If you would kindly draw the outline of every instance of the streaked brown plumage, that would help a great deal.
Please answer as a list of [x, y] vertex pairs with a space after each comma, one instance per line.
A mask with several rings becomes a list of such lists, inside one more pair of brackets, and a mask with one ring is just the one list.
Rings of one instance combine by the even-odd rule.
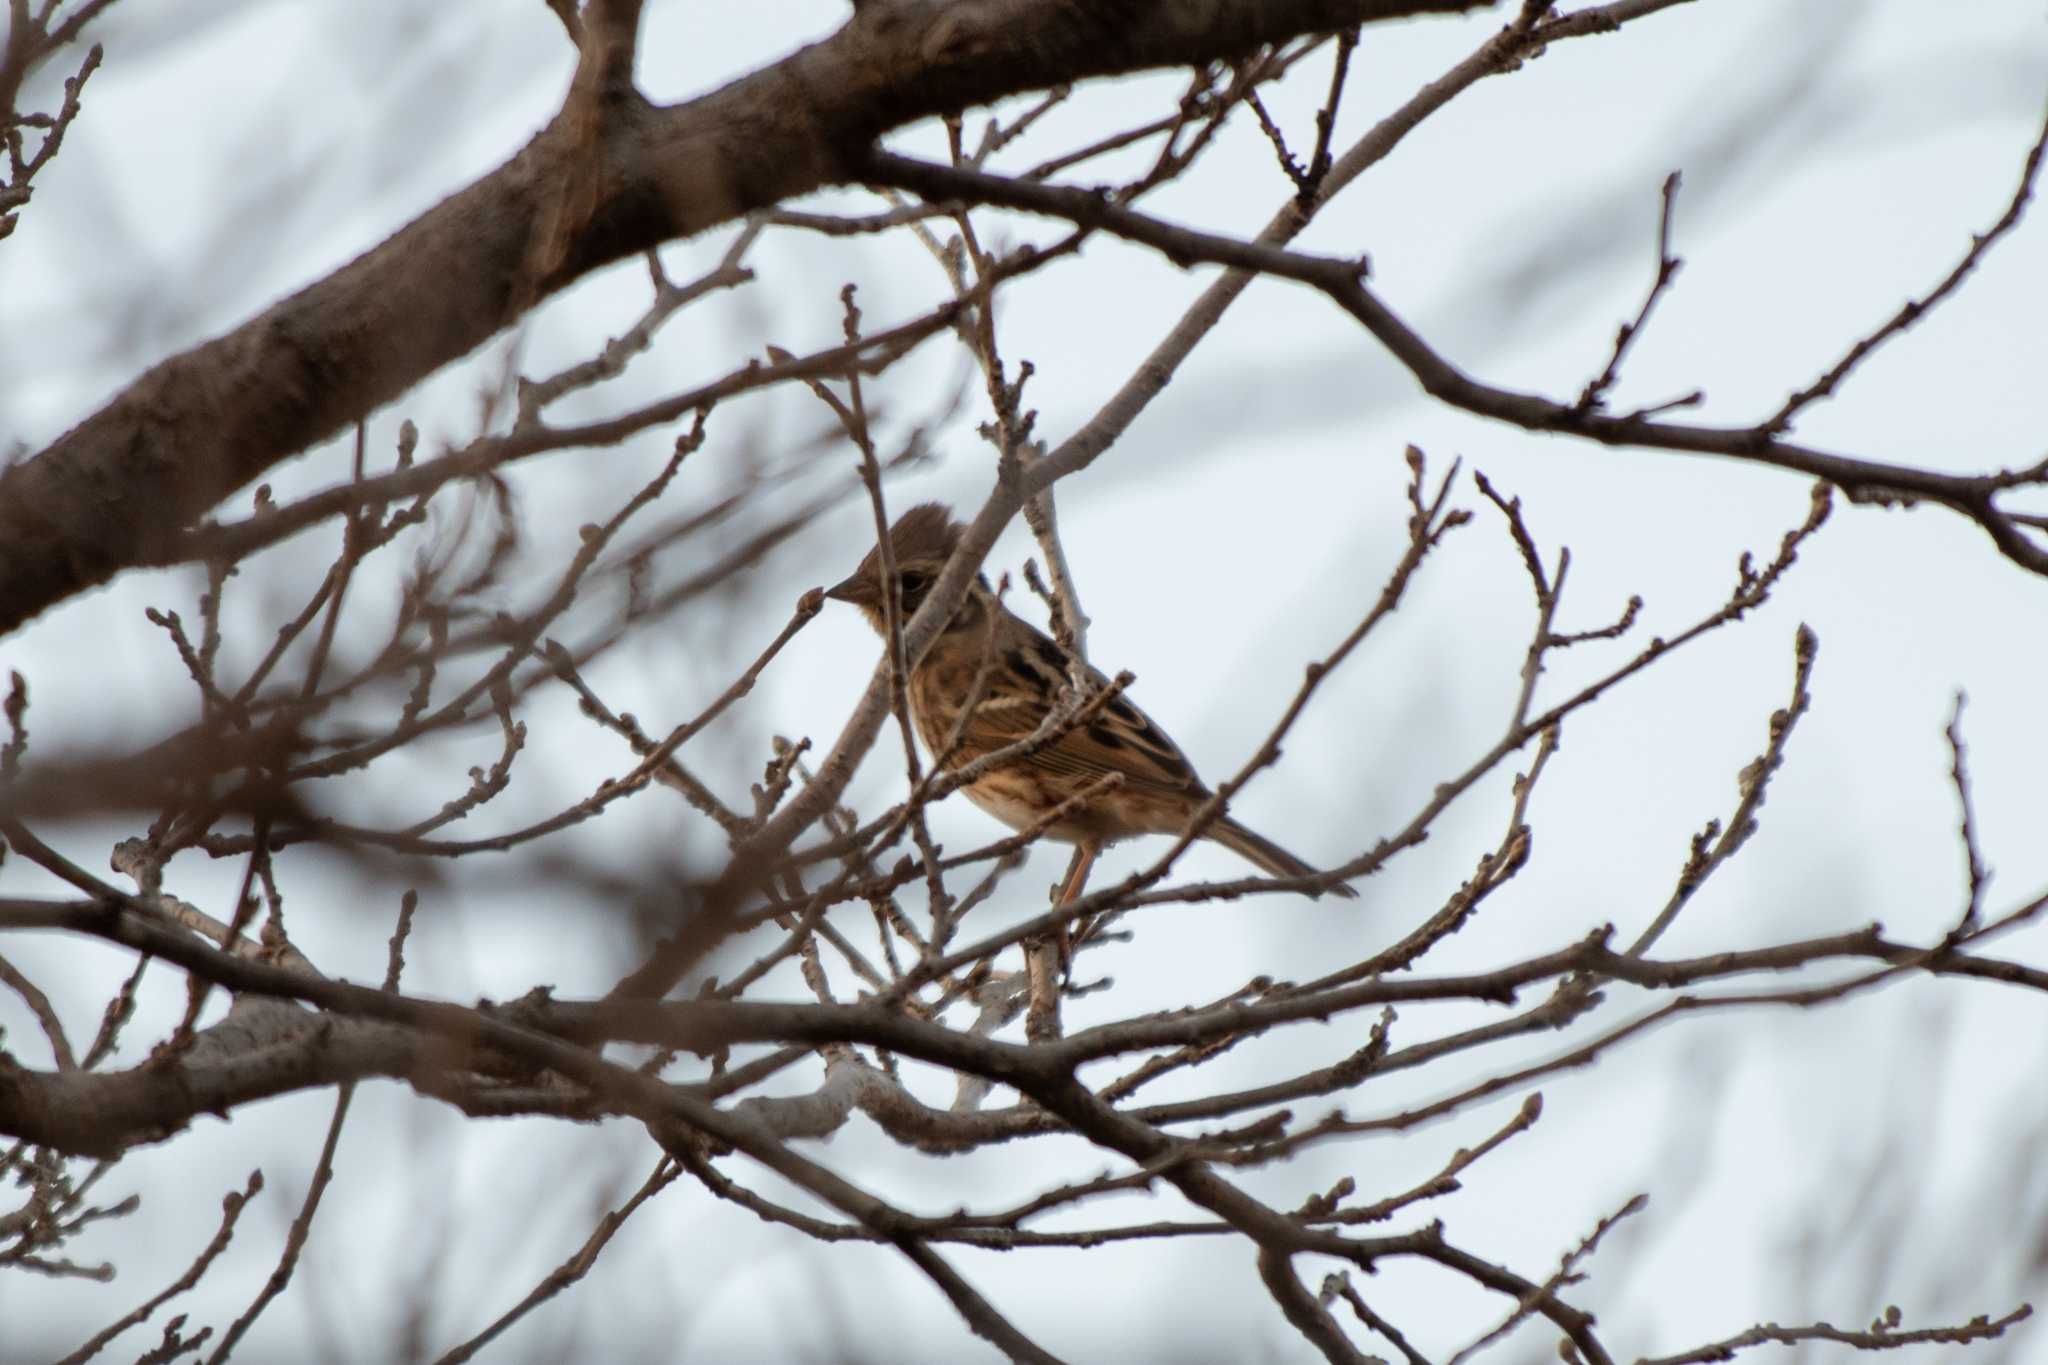
[[[1121, 774], [1122, 781], [1090, 797], [1047, 831], [1047, 837], [1079, 846], [1062, 900], [1077, 894], [1096, 851], [1133, 834], [1177, 834], [1210, 794], [1174, 741], [1126, 697], [1117, 696], [1096, 711], [1092, 720], [1023, 758], [991, 771], [962, 789], [973, 802], [1013, 828], [1024, 829], [1107, 774]], [[1032, 735], [1056, 703], [1068, 679], [1069, 655], [1059, 644], [1002, 605], [982, 577], [909, 675], [909, 711], [921, 739], [934, 756], [944, 753], [987, 661], [987, 679], [946, 766], [953, 769]], [[928, 503], [911, 508], [898, 519], [889, 537], [905, 620], [916, 611], [964, 533], [942, 504]], [[1318, 870], [1226, 815], [1209, 826], [1204, 836], [1232, 849], [1272, 876], [1314, 877]], [[854, 574], [826, 593], [859, 608], [878, 632], [885, 631], [882, 559], [879, 548], [870, 551]], [[1108, 685], [1105, 676], [1091, 667], [1086, 674], [1096, 689]], [[1328, 888], [1341, 896], [1357, 895], [1341, 882]]]

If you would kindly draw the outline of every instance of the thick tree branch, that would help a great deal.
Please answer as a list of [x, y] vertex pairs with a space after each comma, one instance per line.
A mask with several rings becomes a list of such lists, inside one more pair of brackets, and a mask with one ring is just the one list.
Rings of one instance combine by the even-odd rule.
[[661, 109], [647, 104], [617, 75], [632, 51], [611, 26], [586, 36], [585, 79], [554, 122], [512, 159], [351, 263], [225, 335], [161, 363], [41, 453], [0, 475], [0, 631], [151, 556], [229, 493], [394, 399], [441, 366], [468, 353], [535, 304], [600, 266], [855, 174], [864, 151], [880, 133], [921, 118], [1082, 78], [1209, 62], [1299, 35], [1403, 16], [1477, 9], [1491, 0], [1223, 0], [1192, 10], [1170, 4], [1105, 10], [1047, 0], [870, 0], [833, 36], [690, 103]]
[[[113, 903], [0, 901], [0, 929], [54, 928], [98, 937], [168, 961], [243, 996], [244, 1003], [177, 1060], [116, 1073], [0, 1071], [0, 1133], [72, 1152], [107, 1153], [167, 1136], [198, 1115], [288, 1091], [374, 1076], [419, 1078], [421, 1058], [432, 1048], [443, 1072], [464, 1067], [471, 1048], [495, 1048], [588, 1081], [587, 1046], [633, 1042], [707, 1053], [742, 1043], [864, 1044], [1041, 1095], [1090, 1061], [1156, 1048], [1196, 1046], [1387, 1004], [1477, 1000], [1511, 1003], [1524, 988], [1570, 976], [1672, 990], [1755, 972], [1785, 972], [1832, 961], [1872, 961], [1892, 970], [1969, 977], [2048, 993], [2048, 972], [1958, 950], [1988, 930], [1926, 948], [1888, 941], [1872, 930], [1691, 959], [1656, 961], [1615, 953], [1601, 935], [1494, 971], [1454, 976], [1387, 978], [1203, 1010], [1126, 1019], [1036, 1047], [1003, 1042], [911, 1016], [883, 1002], [842, 1005], [707, 1000], [577, 1002], [533, 999], [486, 1011], [405, 996], [231, 955], [199, 941], [118, 892]], [[941, 1144], [994, 1140], [1036, 1129], [1004, 1120], [923, 1135]], [[311, 1016], [279, 1005], [249, 1006], [250, 995], [303, 1001], [329, 1013]], [[1825, 996], [1746, 996], [1723, 1003], [1811, 1003]], [[599, 1109], [643, 1112], [602, 1086]], [[788, 1135], [742, 1107], [730, 1120]], [[2046, 895], [2021, 904], [2001, 925], [2041, 911]], [[1195, 1117], [1168, 1106], [1142, 1116], [1154, 1123]], [[675, 1090], [686, 1097], [723, 1093], [716, 1083]], [[1255, 1094], [1244, 1103], [1284, 1102], [1290, 1094]], [[709, 1112], [703, 1099], [690, 1099], [691, 1113]]]

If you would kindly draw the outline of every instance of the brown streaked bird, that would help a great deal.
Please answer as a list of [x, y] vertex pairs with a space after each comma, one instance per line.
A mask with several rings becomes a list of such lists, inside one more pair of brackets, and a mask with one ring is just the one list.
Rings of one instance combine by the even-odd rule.
[[[1013, 828], [1023, 830], [1112, 773], [1122, 778], [1092, 795], [1046, 831], [1046, 837], [1078, 846], [1074, 862], [1060, 893], [1061, 904], [1078, 895], [1096, 854], [1112, 842], [1139, 834], [1178, 834], [1211, 794], [1170, 736], [1120, 694], [1098, 709], [1091, 720], [1024, 757], [990, 771], [962, 788], [971, 801]], [[955, 769], [1034, 734], [1068, 684], [1070, 656], [1058, 643], [1005, 607], [979, 575], [959, 608], [909, 675], [909, 711], [923, 744], [935, 757], [944, 753], [987, 661], [987, 680], [945, 767]], [[965, 532], [940, 503], [909, 508], [895, 523], [890, 538], [904, 621], [918, 609]], [[1319, 870], [1226, 815], [1210, 824], [1202, 837], [1221, 843], [1276, 878], [1315, 877]], [[877, 546], [848, 578], [825, 594], [858, 607], [878, 633], [886, 632], [882, 557]], [[1100, 670], [1085, 670], [1094, 690], [1110, 685]], [[1327, 889], [1354, 898], [1352, 888], [1339, 882]]]

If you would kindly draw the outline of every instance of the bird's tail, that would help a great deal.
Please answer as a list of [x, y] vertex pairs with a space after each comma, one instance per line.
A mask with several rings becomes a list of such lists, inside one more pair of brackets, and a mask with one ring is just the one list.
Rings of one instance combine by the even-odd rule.
[[[1232, 819], [1225, 817], [1210, 828], [1207, 837], [1235, 851], [1272, 876], [1290, 878], [1320, 876], [1320, 870], [1302, 860], [1270, 840]], [[1358, 893], [1348, 884], [1337, 882], [1326, 889], [1331, 893], [1346, 898], [1356, 898]], [[1311, 891], [1305, 894], [1320, 896], [1321, 891]]]

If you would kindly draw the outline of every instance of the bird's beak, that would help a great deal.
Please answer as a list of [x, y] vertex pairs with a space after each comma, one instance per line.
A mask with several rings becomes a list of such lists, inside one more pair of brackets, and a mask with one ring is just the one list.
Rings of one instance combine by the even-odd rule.
[[856, 574], [825, 590], [826, 597], [848, 603], [857, 604], [870, 595], [871, 591], [868, 585], [860, 576]]

